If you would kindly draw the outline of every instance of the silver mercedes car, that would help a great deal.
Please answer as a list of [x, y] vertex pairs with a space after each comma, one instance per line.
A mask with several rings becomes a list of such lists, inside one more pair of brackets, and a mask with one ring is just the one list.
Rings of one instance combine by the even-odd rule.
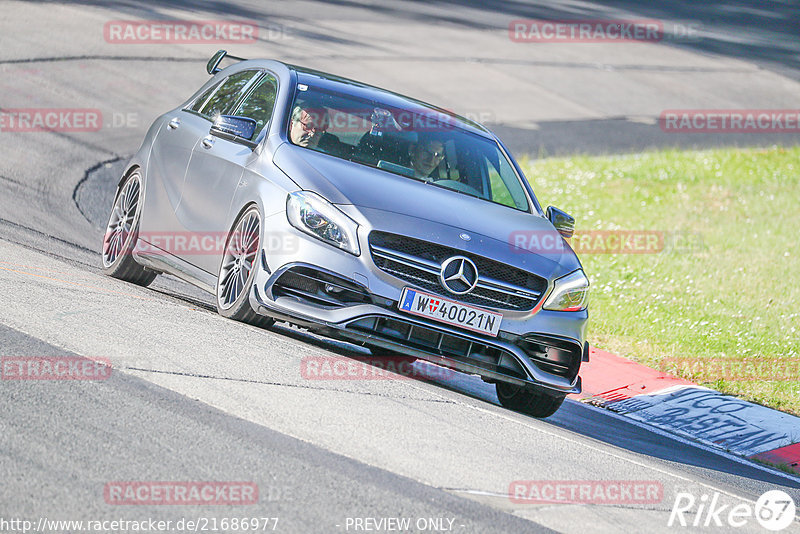
[[[554, 414], [567, 394], [581, 392], [580, 365], [589, 358], [585, 336], [589, 282], [567, 239], [573, 234], [574, 218], [555, 208], [542, 209], [521, 169], [497, 137], [479, 124], [415, 99], [341, 77], [270, 60], [245, 60], [219, 50], [207, 64], [211, 79], [187, 101], [156, 119], [121, 177], [102, 245], [102, 264], [107, 275], [145, 286], [161, 273], [172, 274], [214, 293], [220, 315], [267, 328], [277, 319], [369, 347], [375, 353], [422, 359], [493, 382], [502, 405], [540, 418]], [[233, 64], [221, 70], [219, 63], [233, 59]]]

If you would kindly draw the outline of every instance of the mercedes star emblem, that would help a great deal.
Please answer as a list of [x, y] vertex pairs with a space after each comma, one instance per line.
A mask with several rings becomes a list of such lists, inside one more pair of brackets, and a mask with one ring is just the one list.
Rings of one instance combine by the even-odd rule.
[[439, 277], [441, 283], [445, 289], [454, 294], [461, 295], [468, 293], [474, 289], [478, 281], [478, 272], [476, 266], [470, 259], [463, 256], [453, 256], [445, 261], [442, 265]]

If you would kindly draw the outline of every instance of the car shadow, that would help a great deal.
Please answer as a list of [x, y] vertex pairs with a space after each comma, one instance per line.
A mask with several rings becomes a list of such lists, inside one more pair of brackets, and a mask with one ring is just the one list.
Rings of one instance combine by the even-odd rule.
[[[583, 436], [630, 452], [655, 458], [671, 463], [692, 467], [692, 475], [708, 479], [709, 483], [716, 480], [706, 472], [711, 471], [727, 475], [723, 478], [733, 486], [749, 485], [741, 479], [752, 481], [755, 493], [763, 492], [758, 483], [793, 490], [800, 490], [800, 476], [792, 480], [779, 471], [763, 467], [747, 460], [734, 459], [727, 455], [722, 455], [709, 447], [694, 445], [686, 439], [672, 434], [667, 431], [645, 425], [608, 411], [568, 398], [555, 414], [545, 419], [539, 419], [501, 407], [493, 385], [485, 382], [478, 377], [457, 372], [444, 372], [440, 366], [418, 359], [412, 366], [414, 370], [402, 372], [398, 379], [422, 382], [478, 400], [513, 415]], [[368, 349], [343, 341], [333, 340], [292, 327], [277, 326], [270, 329], [275, 332], [357, 361], [362, 365], [374, 366], [377, 373], [385, 373], [393, 368], [381, 363], [381, 359], [397, 359], [396, 355], [377, 352], [370, 354]]]

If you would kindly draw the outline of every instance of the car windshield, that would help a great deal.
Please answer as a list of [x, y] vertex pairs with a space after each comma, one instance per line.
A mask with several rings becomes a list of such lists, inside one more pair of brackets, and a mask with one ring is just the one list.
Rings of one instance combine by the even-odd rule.
[[299, 83], [292, 106], [288, 137], [293, 144], [372, 167], [518, 210], [530, 211], [528, 198], [514, 168], [496, 142], [461, 128], [455, 118], [409, 102], [408, 108], [401, 108], [373, 100], [365, 100]]

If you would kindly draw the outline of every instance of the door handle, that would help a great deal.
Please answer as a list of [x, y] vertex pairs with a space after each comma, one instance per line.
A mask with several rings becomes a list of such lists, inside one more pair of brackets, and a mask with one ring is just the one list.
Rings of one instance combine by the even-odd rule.
[[176, 117], [171, 120], [170, 120], [168, 124], [168, 128], [173, 130], [179, 127], [181, 123], [180, 118]]
[[209, 136], [207, 136], [202, 139], [201, 143], [204, 148], [209, 149], [213, 147], [214, 141], [213, 137]]

